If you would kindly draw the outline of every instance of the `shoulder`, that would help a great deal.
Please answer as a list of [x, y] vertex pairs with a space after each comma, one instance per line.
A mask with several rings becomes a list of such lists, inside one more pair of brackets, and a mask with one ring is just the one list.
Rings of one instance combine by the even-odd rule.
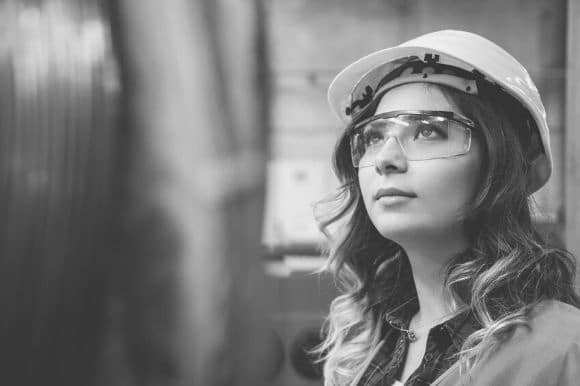
[[[519, 327], [514, 334], [514, 338], [519, 337], [528, 341], [528, 345], [538, 345], [541, 347], [548, 346], [554, 351], [562, 350], [572, 343], [580, 344], [580, 309], [562, 302], [554, 300], [540, 302], [531, 312], [529, 316], [529, 328]], [[510, 344], [508, 340], [505, 344]]]
[[518, 326], [512, 335], [507, 339], [490, 355], [466, 374], [461, 376], [456, 372], [448, 373], [449, 377], [442, 377], [436, 385], [455, 385], [460, 378], [460, 384], [475, 385], [510, 385], [514, 386], [535, 385], [576, 385], [580, 376], [580, 309], [558, 301], [551, 300], [542, 302], [529, 313], [528, 326]]
[[503, 362], [507, 365], [517, 363], [523, 366], [529, 367], [538, 365], [538, 370], [542, 363], [553, 366], [558, 365], [558, 361], [564, 360], [569, 353], [574, 353], [580, 350], [580, 309], [562, 302], [554, 300], [540, 302], [528, 315], [528, 326], [518, 326], [510, 337], [506, 339], [490, 357], [490, 365], [496, 365], [500, 367]]
[[[546, 300], [536, 305], [529, 315], [530, 323], [538, 328], [546, 327], [550, 327], [555, 324], [562, 328], [577, 327], [580, 320], [580, 309], [576, 307], [557, 300]], [[558, 319], [559, 321], [555, 323], [554, 319]], [[575, 332], [578, 328], [574, 328]]]

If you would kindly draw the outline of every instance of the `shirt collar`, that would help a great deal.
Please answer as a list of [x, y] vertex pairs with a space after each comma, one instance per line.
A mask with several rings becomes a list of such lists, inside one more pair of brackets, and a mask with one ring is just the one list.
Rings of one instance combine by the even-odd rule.
[[419, 310], [418, 297], [414, 296], [404, 301], [399, 305], [391, 309], [386, 312], [385, 319], [389, 324], [394, 325], [400, 328], [408, 328], [410, 320]]
[[473, 310], [466, 310], [443, 324], [444, 328], [447, 332], [455, 348], [459, 351], [467, 337], [477, 330], [481, 329], [481, 324], [476, 319]]
[[[452, 343], [459, 352], [466, 338], [482, 326], [478, 323], [472, 310], [465, 309], [450, 319], [438, 325], [442, 330], [446, 331]], [[386, 322], [392, 326], [397, 326], [394, 328], [400, 328], [407, 329], [411, 319], [419, 310], [418, 298], [414, 296], [387, 312], [385, 316]]]

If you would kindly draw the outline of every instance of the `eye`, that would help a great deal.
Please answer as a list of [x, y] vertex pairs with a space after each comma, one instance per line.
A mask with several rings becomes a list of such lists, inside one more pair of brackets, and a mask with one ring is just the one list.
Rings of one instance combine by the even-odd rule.
[[365, 146], [367, 147], [372, 146], [379, 143], [383, 140], [381, 132], [377, 130], [373, 130], [364, 133], [364, 138], [363, 136]]
[[419, 129], [419, 134], [424, 137], [431, 137], [431, 136], [434, 132], [434, 130], [430, 127], [423, 127]]
[[378, 127], [372, 126], [367, 126], [364, 131], [363, 134], [363, 140], [365, 147], [370, 147], [379, 144], [383, 141], [383, 134], [382, 130]]
[[421, 125], [416, 128], [414, 139], [418, 140], [419, 139], [429, 139], [427, 140], [443, 139], [448, 138], [444, 131], [437, 127], [433, 125]]

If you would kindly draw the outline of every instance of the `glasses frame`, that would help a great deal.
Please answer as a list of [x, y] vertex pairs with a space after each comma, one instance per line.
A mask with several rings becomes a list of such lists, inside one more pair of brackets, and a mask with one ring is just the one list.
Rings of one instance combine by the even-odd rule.
[[[374, 115], [352, 125], [348, 133], [350, 138], [351, 160], [355, 168], [361, 167], [355, 165], [352, 149], [353, 149], [353, 144], [354, 136], [360, 133], [367, 124], [376, 120], [381, 119], [395, 118], [401, 115], [422, 115], [442, 117], [455, 121], [463, 125], [467, 131], [469, 135], [467, 148], [465, 152], [448, 156], [441, 156], [426, 158], [422, 158], [419, 160], [425, 160], [451, 158], [466, 154], [470, 151], [471, 147], [472, 133], [472, 129], [476, 128], [475, 123], [470, 119], [460, 114], [451, 111], [431, 110], [396, 110], [394, 111]], [[395, 136], [396, 141], [398, 142], [404, 155], [410, 160], [411, 160], [407, 154], [398, 137]]]

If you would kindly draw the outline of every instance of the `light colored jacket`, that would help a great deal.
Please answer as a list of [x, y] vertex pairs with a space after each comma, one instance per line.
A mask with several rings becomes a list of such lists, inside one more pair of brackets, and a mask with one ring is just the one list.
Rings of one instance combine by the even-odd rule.
[[458, 362], [452, 366], [431, 384], [435, 386], [553, 386], [580, 386], [580, 310], [564, 303], [554, 300], [541, 302], [530, 314], [530, 329], [523, 326], [517, 327], [513, 335], [498, 348], [493, 354], [464, 374], [460, 375]]

